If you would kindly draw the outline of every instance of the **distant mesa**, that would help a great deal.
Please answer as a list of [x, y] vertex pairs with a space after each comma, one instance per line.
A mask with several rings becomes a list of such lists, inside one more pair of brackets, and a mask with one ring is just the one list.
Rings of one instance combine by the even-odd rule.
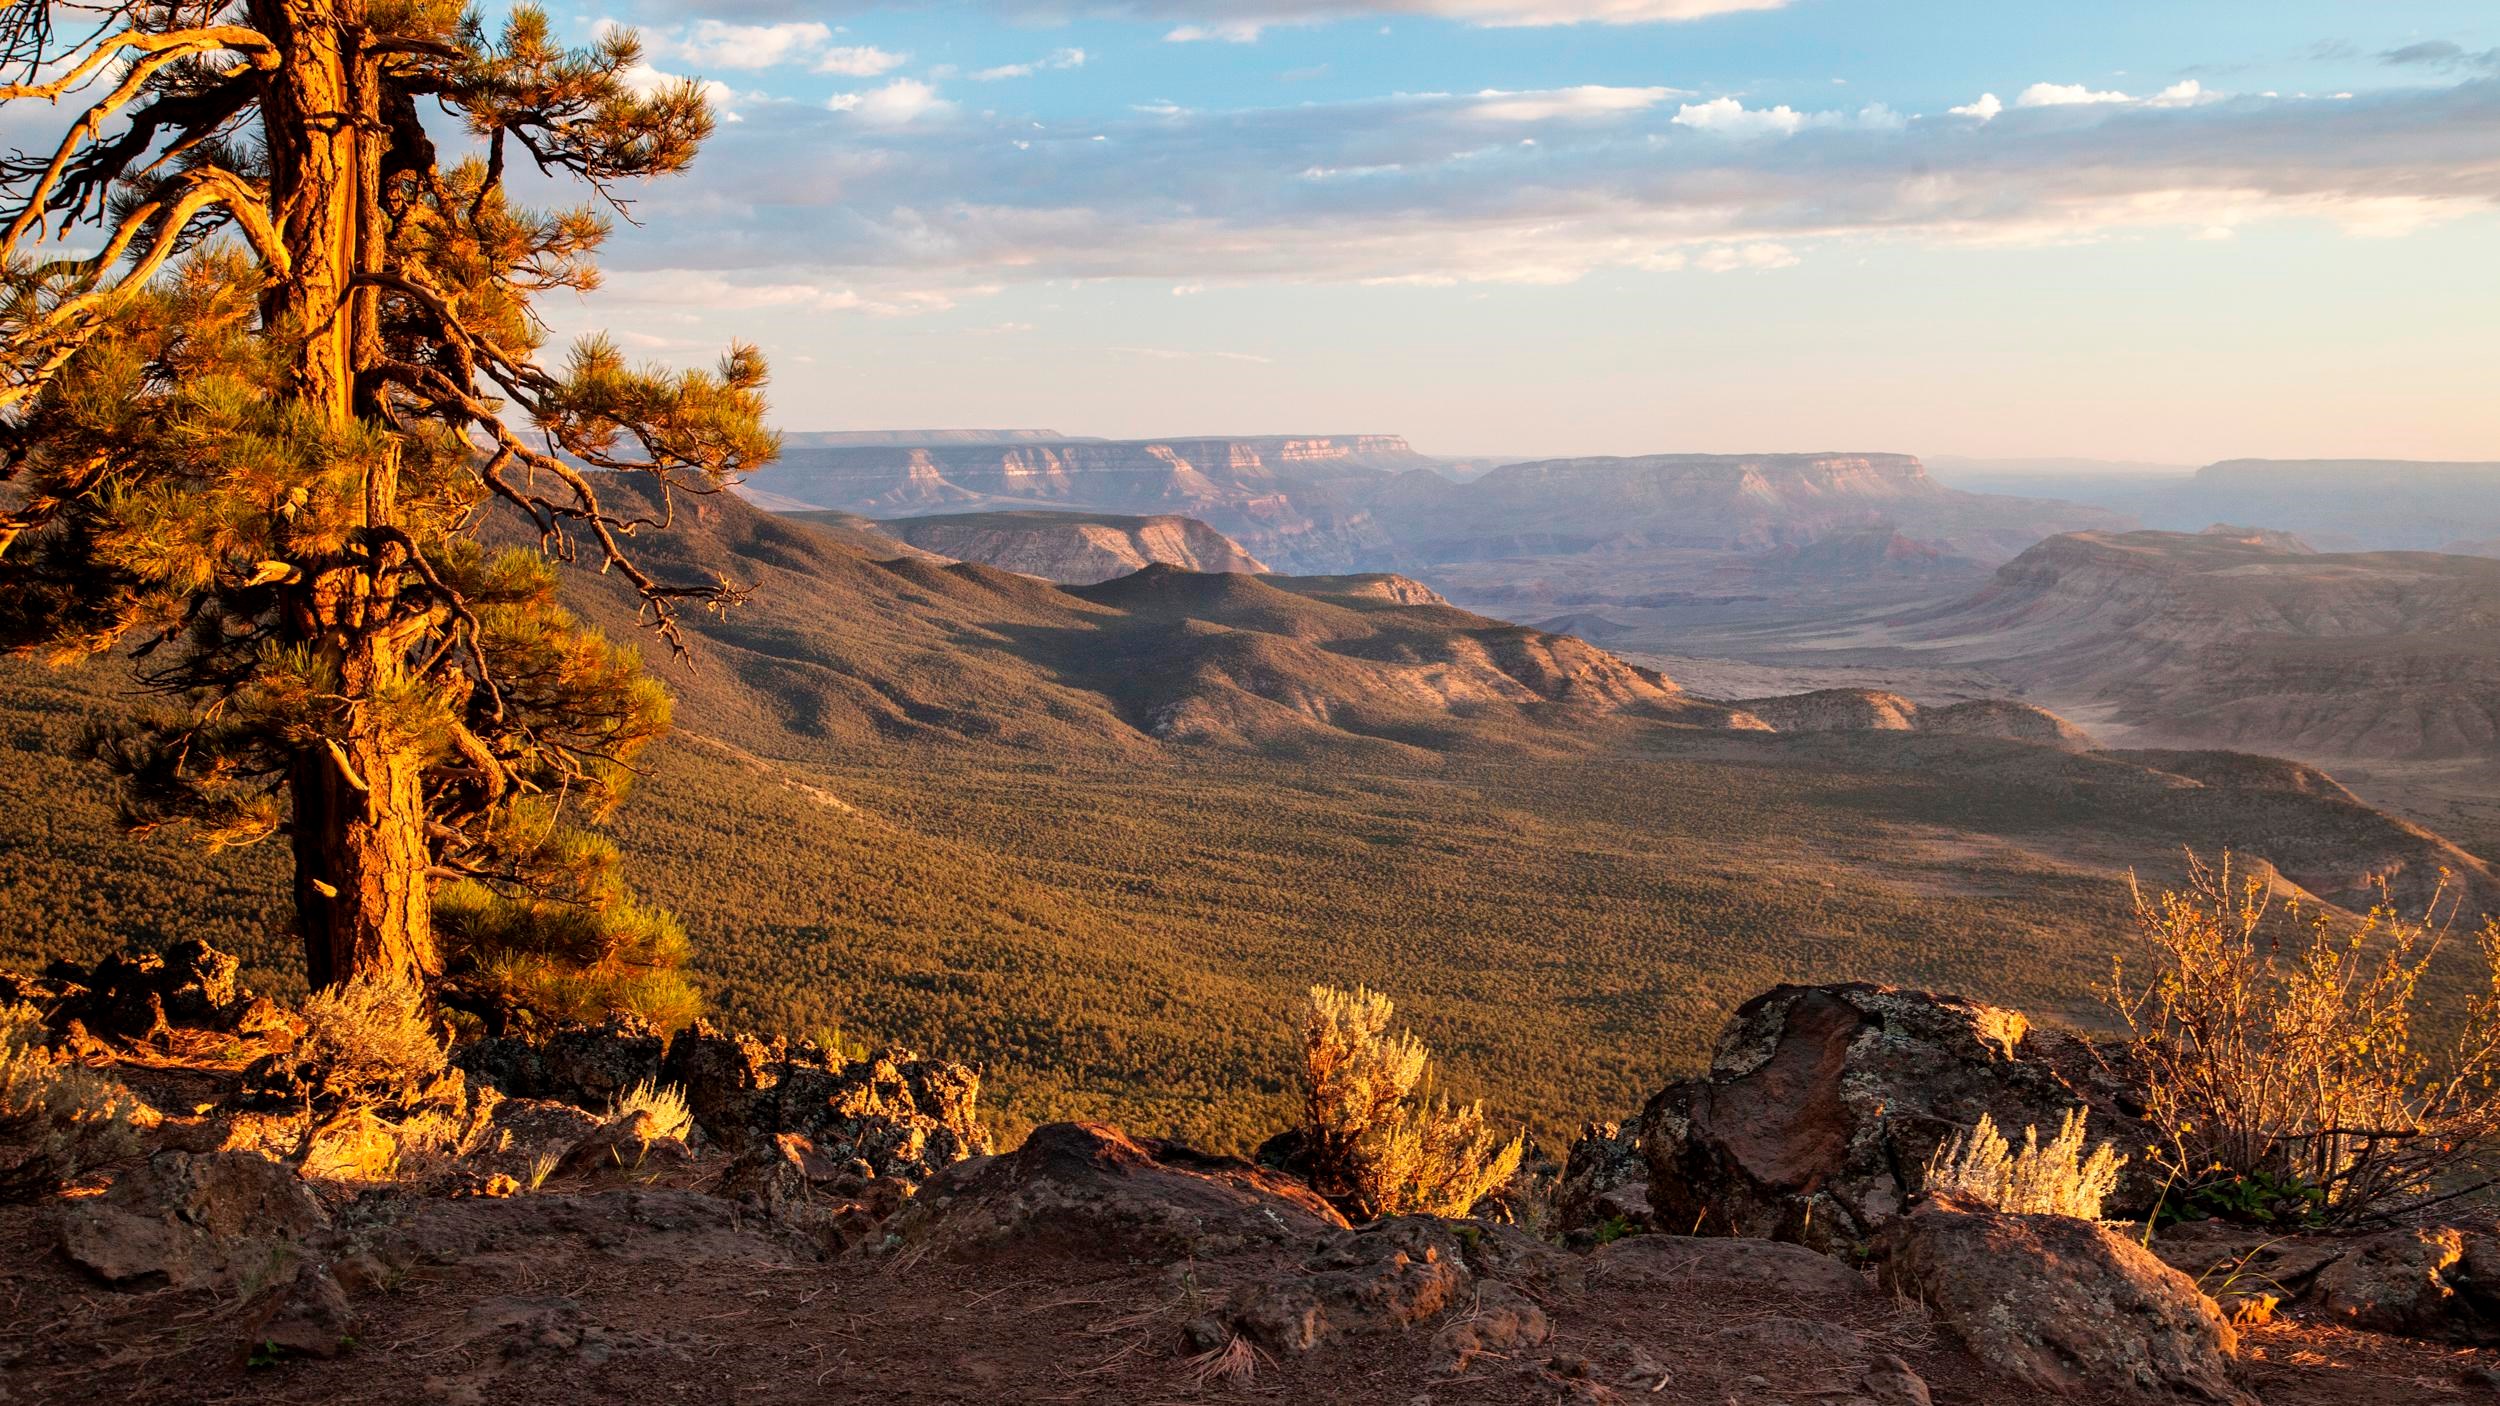
[[[1231, 539], [1198, 519], [1174, 514], [1139, 516], [1027, 510], [962, 514], [941, 514], [876, 522], [873, 529], [918, 549], [957, 560], [975, 561], [1065, 584], [1091, 584], [1132, 573], [1154, 564], [1196, 572], [1265, 574], [1269, 568]], [[845, 519], [843, 514], [801, 513], [804, 520]]]
[[1942, 735], [1988, 737], [2049, 745], [2074, 750], [2091, 750], [2096, 744], [2087, 732], [2046, 709], [2009, 700], [1979, 699], [1928, 709], [1901, 695], [1877, 689], [1833, 688], [1786, 696], [1738, 700], [1730, 704], [1783, 732], [1915, 732]]

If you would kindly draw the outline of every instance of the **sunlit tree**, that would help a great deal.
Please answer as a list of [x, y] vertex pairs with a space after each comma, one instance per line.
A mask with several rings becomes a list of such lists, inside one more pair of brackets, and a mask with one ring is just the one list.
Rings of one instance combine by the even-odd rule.
[[[646, 909], [592, 922], [619, 897], [612, 857], [568, 828], [613, 804], [632, 756], [666, 727], [667, 700], [631, 650], [602, 639], [556, 604], [558, 568], [575, 560], [630, 583], [647, 624], [677, 649], [679, 609], [735, 601], [734, 583], [659, 581], [635, 564], [633, 535], [666, 527], [681, 493], [715, 491], [775, 451], [762, 423], [762, 359], [737, 346], [709, 373], [637, 369], [595, 338], [544, 364], [534, 296], [587, 288], [623, 183], [682, 170], [711, 128], [693, 84], [640, 85], [636, 40], [616, 32], [585, 51], [556, 44], [542, 12], [524, 7], [494, 27], [442, 0], [206, 0], [166, 4], [9, 1], [0, 16], [0, 109], [16, 132], [46, 109], [58, 142], [0, 160], [0, 644], [61, 662], [110, 653], [132, 659], [158, 703], [95, 737], [134, 827], [187, 823], [214, 845], [286, 838], [308, 979], [318, 988], [363, 971], [458, 979], [463, 955], [438, 943], [435, 888], [456, 881], [469, 896], [443, 932], [509, 960], [542, 931], [567, 965], [663, 964], [679, 940]], [[508, 202], [505, 177], [517, 164], [586, 184], [588, 208], [541, 214]], [[479, 535], [499, 514], [537, 546], [494, 550]]]

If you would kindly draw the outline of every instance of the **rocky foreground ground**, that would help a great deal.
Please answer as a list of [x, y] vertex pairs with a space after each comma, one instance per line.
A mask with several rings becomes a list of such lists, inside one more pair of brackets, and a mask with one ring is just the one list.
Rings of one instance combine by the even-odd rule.
[[[893, 1055], [856, 1061], [693, 1029], [669, 1040], [623, 1025], [472, 1044], [434, 1080], [349, 1108], [289, 1079], [290, 1017], [232, 988], [232, 966], [195, 947], [155, 960], [0, 981], [51, 1010], [67, 1057], [109, 1066], [148, 1102], [146, 1148], [45, 1201], [0, 1207], [0, 1402], [1245, 1401], [1816, 1403], [1845, 1406], [2062, 1401], [2341, 1403], [2499, 1399], [2500, 1238], [2487, 1223], [2407, 1227], [2355, 1237], [2277, 1237], [2205, 1223], [2141, 1242], [2141, 1228], [1999, 1212], [1911, 1193], [1928, 1144], [1985, 1111], [2016, 1128], [2081, 1102], [2114, 1132], [2127, 1125], [2126, 1085], [2083, 1045], [1986, 1006], [1868, 986], [1780, 988], [1737, 1013], [1708, 1075], [1664, 1089], [1638, 1119], [1591, 1129], [1552, 1188], [1484, 1218], [1397, 1217], [1359, 1226], [1285, 1172], [1087, 1124], [1046, 1125], [1011, 1152], [990, 1150], [970, 1069]], [[692, 1124], [608, 1111], [646, 1078], [685, 1088]]]

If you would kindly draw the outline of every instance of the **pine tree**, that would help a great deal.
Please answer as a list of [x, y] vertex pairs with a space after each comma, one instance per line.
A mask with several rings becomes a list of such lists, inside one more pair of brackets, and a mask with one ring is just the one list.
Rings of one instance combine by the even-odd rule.
[[[636, 91], [637, 42], [613, 32], [585, 51], [557, 45], [542, 11], [519, 8], [495, 31], [448, 0], [7, 0], [0, 12], [0, 99], [15, 115], [51, 103], [65, 119], [57, 147], [0, 161], [0, 647], [65, 661], [112, 653], [132, 659], [158, 706], [94, 737], [135, 829], [188, 822], [215, 845], [286, 839], [307, 975], [316, 988], [367, 972], [518, 991], [513, 961], [528, 953], [628, 989], [684, 946], [672, 923], [625, 900], [610, 852], [572, 827], [614, 805], [633, 756], [666, 728], [667, 699], [631, 650], [599, 637], [556, 604], [557, 566], [577, 559], [632, 584], [646, 624], [680, 651], [679, 610], [737, 601], [733, 582], [661, 582], [635, 564], [632, 536], [667, 526], [680, 494], [715, 492], [777, 448], [762, 426], [762, 359], [734, 346], [711, 373], [635, 369], [602, 339], [581, 342], [550, 370], [530, 301], [550, 289], [590, 290], [607, 221], [592, 208], [539, 214], [506, 200], [507, 161], [579, 180], [612, 210], [620, 183], [682, 170], [711, 128], [692, 83]], [[496, 514], [536, 532], [537, 548], [489, 550], [480, 533]], [[457, 159], [438, 153], [426, 116], [437, 108], [463, 125]], [[456, 884], [438, 934], [436, 888]]]

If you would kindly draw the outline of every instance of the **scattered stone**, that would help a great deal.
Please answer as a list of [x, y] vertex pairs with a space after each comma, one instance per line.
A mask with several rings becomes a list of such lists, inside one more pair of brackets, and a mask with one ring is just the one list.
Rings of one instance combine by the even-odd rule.
[[1246, 1245], [1316, 1241], [1346, 1223], [1327, 1203], [1301, 1184], [1237, 1158], [1212, 1156], [1178, 1144], [1134, 1137], [1105, 1125], [1062, 1123], [1037, 1127], [1016, 1152], [953, 1164], [930, 1178], [890, 1230], [904, 1242], [958, 1255], [1004, 1239], [1049, 1244], [1086, 1258], [1209, 1258]]
[[1866, 1398], [1877, 1406], [1932, 1406], [1932, 1397], [1925, 1380], [1898, 1356], [1886, 1354], [1874, 1358], [1861, 1380], [1859, 1389]]
[[1370, 1334], [1408, 1329], [1435, 1318], [1459, 1302], [1475, 1280], [1449, 1227], [1425, 1217], [1400, 1217], [1331, 1237], [1311, 1260], [1284, 1277], [1241, 1287], [1233, 1298], [1233, 1316], [1245, 1335], [1274, 1352], [1305, 1353], [1333, 1336]]
[[1504, 1356], [1544, 1344], [1551, 1336], [1550, 1322], [1541, 1307], [1512, 1287], [1495, 1281], [1480, 1284], [1463, 1314], [1444, 1326], [1436, 1336], [1433, 1353], [1434, 1370], [1449, 1375], [1462, 1374], [1482, 1356]]
[[306, 1262], [263, 1295], [250, 1310], [252, 1325], [245, 1337], [252, 1356], [331, 1358], [346, 1350], [355, 1336], [357, 1321], [344, 1286], [328, 1266]]
[[302, 1243], [327, 1228], [329, 1219], [309, 1187], [285, 1165], [251, 1152], [224, 1152], [202, 1155], [168, 1151], [118, 1178], [101, 1197], [65, 1203], [56, 1214], [63, 1249], [69, 1258], [111, 1284], [130, 1285], [159, 1281], [172, 1287], [256, 1285], [302, 1257]]
[[1873, 1248], [1885, 1286], [1930, 1308], [1938, 1329], [1992, 1367], [2033, 1388], [2070, 1396], [2100, 1395], [2128, 1402], [2196, 1401], [2254, 1406], [2230, 1379], [2237, 1338], [2217, 1307], [2186, 1277], [2140, 1246], [2093, 1222], [2065, 1217], [2000, 1213], [1960, 1198], [1939, 1197], [1887, 1225]]
[[[1651, 1100], [1640, 1125], [1654, 1219], [1663, 1228], [1687, 1233], [1779, 1238], [1830, 1250], [1860, 1243], [1908, 1205], [1936, 1148], [1987, 1113], [2018, 1138], [2026, 1126], [2051, 1130], [2078, 1104], [2089, 1109], [2092, 1135], [2128, 1148], [2148, 1141], [2126, 1110], [2120, 1084], [2083, 1040], [2030, 1028], [2021, 1013], [1946, 996], [1853, 982], [1826, 986], [1780, 986], [1740, 1007], [1721, 1032], [1708, 1075], [1671, 1085]], [[2110, 1211], [2125, 1216], [2158, 1193], [2141, 1168], [2132, 1168]]]

